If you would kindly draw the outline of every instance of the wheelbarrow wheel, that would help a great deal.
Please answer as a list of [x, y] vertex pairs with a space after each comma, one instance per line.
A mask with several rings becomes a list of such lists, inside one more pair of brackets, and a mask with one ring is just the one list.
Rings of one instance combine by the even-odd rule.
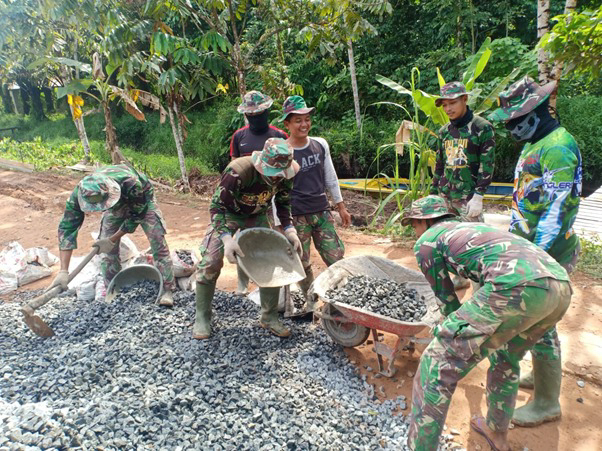
[[[370, 335], [370, 329], [354, 323], [348, 322], [343, 322], [335, 320], [322, 318], [321, 321], [323, 327], [328, 335], [336, 342], [345, 347], [355, 347], [364, 343]], [[331, 306], [327, 306], [326, 310], [331, 317], [343, 316], [337, 309]]]

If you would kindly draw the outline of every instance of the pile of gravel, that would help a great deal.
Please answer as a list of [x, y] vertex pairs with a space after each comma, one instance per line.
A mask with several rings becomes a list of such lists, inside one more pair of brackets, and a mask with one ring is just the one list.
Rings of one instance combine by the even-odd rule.
[[194, 263], [193, 259], [192, 258], [192, 252], [189, 250], [175, 250], [176, 254], [179, 259], [184, 263], [189, 265], [193, 265]]
[[327, 291], [326, 295], [329, 299], [356, 307], [394, 319], [410, 322], [418, 322], [427, 313], [427, 307], [424, 301], [424, 296], [419, 296], [416, 290], [397, 283], [392, 280], [375, 278], [362, 275], [350, 277], [345, 285], [339, 288], [334, 288]]
[[94, 449], [137, 448], [172, 449], [405, 449], [407, 426], [403, 415], [393, 415], [405, 402], [405, 397], [378, 403], [373, 388], [348, 360], [340, 347], [332, 342], [317, 325], [285, 321], [293, 330], [293, 336], [283, 341], [257, 326], [258, 307], [249, 300], [230, 293], [217, 292], [214, 301], [214, 333], [210, 340], [192, 341], [190, 326], [194, 319], [194, 294], [176, 292], [174, 309], [159, 308], [151, 302], [153, 286], [143, 286], [134, 294], [128, 292], [111, 303], [78, 301], [72, 294], [53, 300], [37, 313], [57, 332], [55, 337], [43, 339], [36, 336], [23, 324], [19, 301], [0, 305], [0, 448], [12, 450], [30, 448]]

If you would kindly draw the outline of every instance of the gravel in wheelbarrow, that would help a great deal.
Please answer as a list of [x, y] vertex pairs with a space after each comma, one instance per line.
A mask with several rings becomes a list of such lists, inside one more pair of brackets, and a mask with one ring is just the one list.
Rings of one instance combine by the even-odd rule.
[[419, 295], [415, 289], [407, 287], [392, 280], [376, 278], [363, 275], [350, 277], [345, 285], [339, 288], [333, 288], [327, 291], [326, 295], [330, 300], [335, 301], [359, 308], [394, 319], [407, 322], [419, 322], [428, 310], [424, 300], [424, 296]]

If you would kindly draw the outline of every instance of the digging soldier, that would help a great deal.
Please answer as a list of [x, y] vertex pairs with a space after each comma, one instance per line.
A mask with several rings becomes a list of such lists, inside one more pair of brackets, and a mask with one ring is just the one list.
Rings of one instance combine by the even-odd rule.
[[[277, 138], [269, 138], [266, 142], [262, 151], [256, 151], [250, 156], [238, 158], [230, 163], [222, 174], [221, 181], [212, 198], [210, 206], [211, 221], [200, 249], [202, 256], [197, 268], [196, 285], [196, 314], [193, 332], [193, 339], [207, 339], [211, 334], [212, 300], [225, 255], [229, 262], [236, 263], [236, 255], [244, 256], [233, 235], [238, 230], [254, 227], [269, 227], [267, 212], [271, 199], [275, 198], [276, 212], [283, 226], [285, 235], [296, 251], [300, 253], [301, 245], [292, 221], [290, 209], [290, 192], [292, 188], [292, 180], [299, 168], [293, 157], [293, 150], [285, 140]], [[281, 337], [287, 337], [291, 333], [278, 318], [278, 301], [280, 288], [260, 288], [261, 313], [260, 326]]]
[[[580, 249], [579, 240], [573, 229], [580, 201], [582, 178], [581, 156], [576, 142], [572, 135], [551, 116], [548, 109], [549, 97], [556, 87], [556, 81], [540, 86], [529, 78], [525, 77], [500, 94], [500, 107], [488, 116], [492, 120], [504, 122], [513, 139], [524, 143], [515, 171], [515, 176], [510, 231], [531, 241], [546, 251], [571, 274], [575, 267]], [[561, 354], [560, 344], [556, 328], [552, 327], [535, 345], [531, 351], [533, 359], [533, 372], [521, 378], [521, 386], [535, 389], [533, 400], [515, 411], [513, 421], [516, 425], [529, 427], [560, 418], [561, 414], [559, 399], [562, 375]]]
[[487, 120], [473, 113], [467, 104], [468, 94], [464, 85], [459, 82], [449, 82], [441, 88], [440, 96], [435, 101], [437, 108], [442, 106], [451, 121], [439, 129], [436, 153], [436, 164], [430, 194], [440, 195], [467, 220], [483, 222], [483, 198], [492, 180], [494, 168], [494, 152], [495, 144], [493, 127]]
[[[487, 379], [487, 418], [476, 417], [471, 420], [471, 427], [486, 438], [493, 450], [510, 450], [507, 435], [517, 396], [519, 375], [519, 363], [526, 351], [551, 327], [562, 318], [570, 303], [571, 288], [567, 272], [542, 249], [525, 239], [509, 232], [502, 232], [486, 224], [454, 221], [456, 213], [448, 208], [444, 199], [431, 195], [414, 202], [401, 221], [405, 225], [411, 223], [418, 237], [414, 250], [418, 264], [440, 303], [444, 321], [434, 329], [434, 339], [423, 352], [413, 385], [413, 404], [407, 445], [414, 450], [437, 450], [452, 395], [459, 381], [486, 357], [490, 362]], [[451, 278], [451, 274], [460, 275], [480, 284], [480, 288], [468, 300], [461, 304], [455, 292]]]
[[134, 232], [140, 224], [149, 241], [155, 264], [161, 273], [164, 281], [164, 291], [158, 303], [163, 306], [173, 306], [173, 298], [172, 291], [175, 287], [173, 266], [165, 236], [167, 231], [161, 212], [157, 206], [152, 185], [146, 175], [140, 173], [128, 165], [120, 164], [100, 168], [91, 175], [84, 177], [78, 184], [67, 201], [65, 211], [58, 229], [61, 268], [51, 286], [60, 285], [63, 289], [67, 289], [69, 264], [73, 250], [77, 248], [77, 235], [87, 213], [103, 211], [99, 238], [94, 244], [102, 255], [101, 269], [106, 286], [121, 269], [119, 254], [119, 242], [121, 237]]
[[312, 239], [316, 248], [324, 263], [329, 266], [343, 258], [345, 249], [342, 241], [336, 231], [326, 192], [328, 190], [336, 206], [344, 228], [351, 224], [351, 217], [345, 206], [332, 160], [328, 143], [322, 138], [309, 136], [311, 125], [311, 115], [316, 108], [308, 108], [303, 97], [295, 95], [287, 98], [283, 105], [283, 113], [279, 120], [283, 122], [290, 134], [288, 142], [294, 149], [294, 158], [301, 168], [295, 178], [291, 195], [293, 222], [302, 245], [303, 252], [301, 260], [307, 277], [298, 284], [305, 295], [314, 279], [310, 261], [310, 247]]
[[[272, 98], [258, 91], [249, 91], [244, 95], [242, 103], [237, 108], [238, 112], [244, 114], [248, 124], [234, 132], [231, 139], [230, 146], [230, 156], [232, 160], [241, 157], [250, 155], [255, 151], [261, 151], [268, 138], [278, 138], [287, 139], [288, 135], [283, 131], [269, 123], [269, 112], [273, 102]], [[237, 267], [238, 283], [237, 292], [245, 294], [248, 287], [249, 279], [246, 273], [242, 269]]]

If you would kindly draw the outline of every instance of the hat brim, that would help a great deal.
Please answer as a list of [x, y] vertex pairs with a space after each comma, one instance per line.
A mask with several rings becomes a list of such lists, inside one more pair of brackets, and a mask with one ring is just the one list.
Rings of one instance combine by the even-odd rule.
[[503, 121], [507, 122], [521, 116], [528, 114], [542, 104], [551, 94], [555, 90], [557, 83], [556, 81], [552, 81], [542, 86], [538, 87], [536, 94], [540, 97], [537, 103], [531, 107], [523, 105], [519, 108], [508, 113], [509, 108], [499, 107], [487, 116], [490, 121]]
[[250, 114], [254, 113], [261, 112], [271, 107], [273, 103], [273, 99], [270, 98], [269, 100], [258, 105], [251, 107], [245, 106], [244, 104], [240, 104], [237, 108], [237, 112], [244, 114]]
[[91, 203], [85, 200], [82, 196], [80, 191], [78, 194], [78, 200], [80, 208], [83, 212], [95, 212], [104, 211], [109, 209], [115, 205], [119, 200], [121, 196], [121, 190], [120, 186], [116, 181], [109, 177], [106, 178], [106, 179], [109, 190], [109, 194], [106, 200], [99, 202], [95, 203]]
[[290, 115], [295, 114], [311, 114], [315, 111], [315, 107], [308, 107], [306, 108], [301, 108], [291, 112], [283, 114], [278, 120], [278, 122], [282, 122], [287, 119]]
[[403, 226], [407, 226], [409, 224], [412, 219], [425, 219], [423, 220], [430, 219], [448, 217], [452, 218], [458, 216], [453, 212], [447, 212], [445, 213], [437, 213], [426, 215], [417, 215], [407, 216], [403, 218], [402, 217], [401, 223]]
[[261, 157], [261, 151], [254, 151], [251, 156], [252, 162], [256, 170], [261, 174], [267, 177], [275, 177], [279, 176], [287, 179], [291, 179], [298, 173], [300, 169], [300, 165], [294, 160], [292, 160], [291, 165], [286, 168], [278, 168], [262, 164]]
[[435, 104], [437, 107], [441, 107], [443, 102], [443, 100], [453, 100], [457, 98], [461, 97], [465, 95], [469, 95], [473, 92], [469, 91], [468, 92], [455, 94], [446, 96], [442, 96], [435, 99]]

